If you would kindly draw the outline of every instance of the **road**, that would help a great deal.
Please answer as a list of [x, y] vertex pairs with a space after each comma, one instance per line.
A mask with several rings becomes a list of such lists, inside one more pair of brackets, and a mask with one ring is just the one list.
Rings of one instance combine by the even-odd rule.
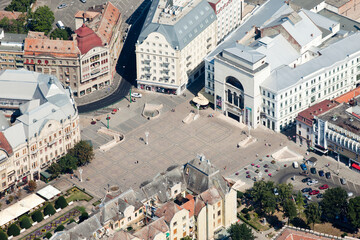
[[122, 78], [119, 86], [115, 92], [108, 96], [98, 101], [83, 105], [78, 107], [79, 113], [84, 113], [94, 111], [106, 107], [115, 103], [119, 101], [125, 97], [129, 92], [130, 87], [135, 84], [136, 76], [136, 66], [135, 45], [141, 30], [147, 14], [148, 9], [150, 5], [151, 1], [144, 1], [142, 5], [137, 9], [127, 23], [132, 24], [128, 36], [125, 42], [116, 67], [117, 75], [114, 77], [120, 77]]

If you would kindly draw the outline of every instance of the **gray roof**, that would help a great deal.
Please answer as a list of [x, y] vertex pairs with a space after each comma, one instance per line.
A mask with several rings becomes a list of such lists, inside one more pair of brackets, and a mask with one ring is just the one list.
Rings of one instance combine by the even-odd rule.
[[356, 31], [360, 30], [360, 23], [356, 21], [341, 15], [333, 12], [326, 9], [324, 9], [317, 13], [327, 18], [340, 23], [340, 28], [341, 30], [350, 31]]
[[64, 89], [58, 79], [53, 76], [22, 70], [5, 70], [0, 72], [0, 95], [3, 99], [7, 99], [13, 101], [23, 102], [23, 105], [20, 105], [20, 112], [22, 115], [18, 117], [13, 125], [4, 130], [4, 134], [13, 149], [14, 148], [21, 144], [26, 142], [26, 139], [30, 139], [40, 132], [44, 125], [50, 120], [62, 121], [68, 118], [68, 116], [73, 116], [77, 114], [76, 106], [71, 94], [70, 89]]
[[303, 12], [310, 18], [313, 23], [319, 27], [324, 29], [328, 31], [333, 31], [333, 29], [337, 24], [338, 26], [339, 22], [332, 20], [317, 13], [315, 13], [311, 11], [303, 9], [302, 12]]
[[264, 81], [261, 86], [267, 89], [274, 91], [280, 91], [288, 88], [298, 83], [304, 77], [318, 71], [323, 68], [329, 68], [334, 65], [334, 63], [342, 61], [346, 59], [348, 55], [350, 55], [356, 52], [360, 51], [360, 33], [355, 33], [345, 38], [338, 41], [321, 50], [320, 51], [321, 55], [305, 63], [294, 68], [290, 68], [289, 66], [283, 66], [276, 69], [272, 71], [270, 76], [266, 79]]
[[325, 1], [326, 0], [291, 0], [290, 2], [295, 5], [305, 9], [310, 10], [317, 6], [321, 3]]
[[9, 127], [10, 125], [9, 121], [7, 120], [3, 112], [1, 110], [0, 113], [0, 131], [5, 129]]
[[277, 12], [283, 12], [287, 9], [292, 9], [286, 4], [285, 4], [283, 0], [268, 0], [265, 4], [260, 7], [249, 19], [242, 24], [227, 37], [225, 39], [222, 43], [217, 46], [217, 48], [207, 55], [205, 59], [208, 61], [212, 61], [216, 55], [220, 53], [224, 49], [235, 46], [237, 41], [243, 38], [246, 34], [248, 32], [255, 26], [259, 27], [263, 25], [267, 20]]
[[259, 52], [258, 52], [252, 48], [244, 45], [238, 44], [234, 47], [231, 47], [224, 50], [225, 51], [235, 55], [253, 64], [257, 62], [265, 57], [265, 55]]
[[23, 34], [9, 33], [5, 33], [3, 38], [0, 39], [1, 44], [2, 43], [6, 42], [13, 43], [24, 43], [25, 39], [27, 35], [28, 34]]
[[141, 43], [147, 38], [150, 33], [155, 32], [161, 33], [167, 40], [174, 50], [177, 46], [180, 51], [182, 49], [195, 38], [212, 23], [216, 20], [216, 16], [213, 10], [207, 1], [203, 0], [195, 6], [185, 15], [174, 24], [172, 25], [160, 24], [153, 21], [154, 16], [158, 5], [160, 0], [153, 0], [152, 4], [149, 11], [143, 27], [139, 36], [138, 41]]

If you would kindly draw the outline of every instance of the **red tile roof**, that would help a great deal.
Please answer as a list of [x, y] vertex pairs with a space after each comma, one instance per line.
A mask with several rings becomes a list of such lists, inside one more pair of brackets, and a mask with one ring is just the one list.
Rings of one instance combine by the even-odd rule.
[[333, 108], [339, 104], [335, 102], [327, 99], [310, 107], [299, 113], [295, 120], [297, 120], [304, 123], [309, 126], [312, 126], [314, 118], [314, 116], [316, 116], [325, 112]]
[[8, 155], [10, 155], [14, 152], [13, 151], [9, 143], [6, 138], [2, 132], [0, 132], [0, 149], [2, 149], [6, 151]]
[[79, 11], [75, 14], [75, 18], [85, 18], [92, 19], [99, 15], [100, 14], [99, 12], [87, 11]]
[[171, 201], [166, 203], [156, 210], [155, 215], [160, 218], [160, 217], [164, 217], [164, 219], [167, 223], [171, 223], [170, 222], [175, 214], [181, 210], [181, 209], [178, 205]]
[[195, 201], [192, 195], [188, 194], [187, 196], [186, 194], [186, 198], [190, 200], [188, 201], [182, 205], [180, 206], [183, 208], [189, 211], [189, 217], [192, 217], [194, 215], [195, 207]]
[[341, 103], [347, 103], [352, 99], [357, 96], [360, 95], [360, 87], [357, 88], [346, 93], [334, 99], [336, 102]]
[[0, 20], [4, 18], [5, 17], [7, 17], [9, 20], [18, 19], [21, 14], [24, 14], [21, 12], [16, 12], [8, 11], [2, 10], [4, 11], [0, 11]]
[[328, 237], [320, 236], [317, 234], [310, 233], [298, 230], [297, 230], [286, 228], [277, 238], [276, 236], [276, 240], [324, 240], [335, 239], [332, 237]]
[[82, 27], [81, 27], [74, 32], [77, 34], [77, 45], [82, 54], [85, 54], [90, 50], [95, 47], [98, 47], [103, 45], [101, 39], [97, 36], [93, 30], [83, 24]]
[[103, 12], [99, 27], [98, 26], [97, 33], [101, 38], [102, 39], [104, 44], [106, 43], [109, 44], [111, 40], [111, 38], [113, 34], [113, 28], [117, 23], [121, 15], [120, 11], [110, 2], [108, 2], [106, 6], [105, 11]]

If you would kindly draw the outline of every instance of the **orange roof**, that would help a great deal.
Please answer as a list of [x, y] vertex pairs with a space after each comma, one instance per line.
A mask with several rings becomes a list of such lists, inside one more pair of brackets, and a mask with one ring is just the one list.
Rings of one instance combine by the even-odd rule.
[[359, 95], [360, 95], [360, 87], [359, 87], [355, 89], [343, 94], [343, 95], [340, 96], [334, 99], [336, 102], [341, 103], [347, 103], [353, 98]]
[[333, 237], [330, 237], [320, 236], [316, 234], [305, 232], [303, 231], [286, 228], [276, 239], [277, 240], [326, 240], [333, 239]]
[[314, 116], [316, 116], [325, 112], [333, 108], [338, 105], [337, 103], [331, 100], [326, 99], [300, 112], [296, 118], [296, 120], [300, 121], [308, 125], [308, 126], [312, 126], [313, 124]]
[[46, 38], [43, 33], [39, 33], [29, 32], [28, 36], [25, 40], [24, 49], [24, 55], [37, 55], [46, 54], [57, 57], [77, 57], [80, 52], [76, 45], [76, 41], [70, 40], [54, 40]]
[[188, 201], [181, 206], [183, 208], [189, 211], [189, 217], [192, 217], [194, 215], [195, 205], [195, 201], [192, 195], [189, 194], [185, 197], [190, 200]]
[[0, 132], [0, 149], [2, 149], [6, 151], [8, 155], [10, 155], [14, 152], [13, 151], [9, 143], [3, 133], [4, 132]]
[[77, 35], [77, 41], [78, 47], [83, 55], [84, 54], [85, 54], [90, 50], [95, 47], [102, 46], [102, 42], [100, 38], [95, 33], [93, 30], [83, 24], [82, 27], [78, 28], [75, 32]]
[[94, 18], [100, 14], [99, 12], [89, 11], [79, 11], [75, 14], [75, 18], [87, 18], [91, 19]]
[[99, 27], [98, 28], [97, 34], [100, 36], [103, 41], [103, 43], [108, 43], [109, 45], [112, 35], [113, 31], [113, 26], [117, 23], [119, 19], [121, 14], [119, 10], [110, 2], [108, 2], [104, 12], [103, 12]]
[[6, 17], [11, 20], [16, 19], [18, 19], [21, 14], [23, 14], [22, 12], [18, 12], [6, 11], [2, 10], [4, 11], [0, 11], [0, 20], [4, 18], [5, 17]]

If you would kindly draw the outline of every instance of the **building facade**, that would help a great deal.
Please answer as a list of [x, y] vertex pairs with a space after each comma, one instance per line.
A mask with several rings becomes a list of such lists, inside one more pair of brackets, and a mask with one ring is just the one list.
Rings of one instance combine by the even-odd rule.
[[203, 57], [214, 49], [217, 43], [216, 34], [216, 17], [214, 12], [206, 0], [187, 1], [179, 1], [157, 0], [152, 3], [142, 30], [138, 39], [136, 46], [137, 87], [145, 90], [171, 94], [179, 94], [186, 89], [187, 85], [199, 77], [204, 71], [202, 63]]
[[[205, 91], [214, 96], [215, 109], [249, 126], [256, 127], [261, 124], [275, 131], [280, 131], [288, 125], [293, 123], [298, 113], [312, 105], [325, 99], [332, 99], [356, 87], [360, 80], [360, 47], [354, 43], [360, 39], [360, 33], [350, 33], [343, 36], [337, 35], [337, 41], [329, 41], [340, 29], [339, 23], [333, 21], [310, 11], [302, 10], [298, 13], [294, 12], [288, 5], [284, 5], [278, 14], [273, 17], [260, 30], [261, 38], [255, 39], [255, 35], [251, 37], [245, 36], [246, 41], [238, 40], [245, 44], [231, 43], [221, 44], [216, 50], [205, 58]], [[331, 29], [323, 32], [324, 28]]]
[[12, 69], [24, 68], [23, 59], [24, 41], [26, 36], [25, 34], [21, 34], [5, 33], [3, 29], [0, 29], [0, 70], [11, 69]]
[[62, 156], [80, 140], [79, 118], [75, 102], [70, 88], [64, 89], [59, 80], [53, 76], [31, 72], [24, 70], [5, 70], [0, 73], [0, 111], [0, 136], [1, 140], [0, 147], [0, 173], [1, 177], [0, 188], [1, 194], [5, 194], [6, 191], [10, 191], [20, 184], [25, 183], [29, 180], [36, 180], [40, 178], [40, 171], [48, 166], [57, 160]]

